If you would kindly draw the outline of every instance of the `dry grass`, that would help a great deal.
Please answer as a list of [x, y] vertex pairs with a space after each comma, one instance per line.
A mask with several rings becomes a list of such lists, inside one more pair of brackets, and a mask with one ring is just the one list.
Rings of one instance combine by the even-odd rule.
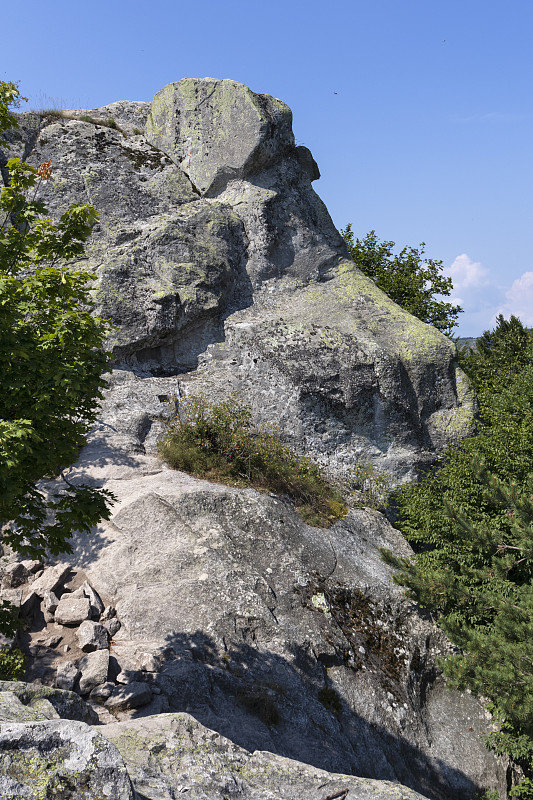
[[290, 497], [303, 520], [309, 524], [326, 527], [347, 514], [347, 508], [340, 493], [321, 473], [317, 465], [307, 458], [299, 456], [282, 443], [274, 428], [254, 428], [251, 423], [251, 408], [240, 404], [237, 396], [233, 395], [220, 403], [211, 403], [203, 396], [193, 397], [181, 404], [179, 413], [171, 420], [166, 436], [159, 443], [159, 454], [172, 467], [202, 478], [236, 486], [248, 486]]

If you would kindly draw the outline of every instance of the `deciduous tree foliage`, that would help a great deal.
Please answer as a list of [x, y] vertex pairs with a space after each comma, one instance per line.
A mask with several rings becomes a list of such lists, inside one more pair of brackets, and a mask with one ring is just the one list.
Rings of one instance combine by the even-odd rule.
[[443, 265], [441, 261], [424, 258], [424, 242], [418, 248], [404, 247], [399, 254], [392, 253], [396, 243], [389, 241], [380, 242], [374, 230], [361, 239], [355, 239], [350, 223], [341, 232], [351, 256], [359, 269], [370, 278], [393, 300], [405, 310], [449, 336], [457, 323], [457, 316], [462, 311], [461, 307], [445, 301], [441, 297], [449, 296], [453, 288], [452, 280], [442, 274]]
[[521, 762], [528, 778], [513, 792], [518, 796], [533, 797], [533, 666], [533, 337], [514, 316], [508, 321], [499, 316], [496, 330], [482, 334], [476, 350], [460, 358], [478, 392], [480, 411], [476, 434], [446, 454], [441, 464], [418, 483], [397, 492], [402, 533], [421, 550], [413, 561], [384, 553], [385, 558], [397, 568], [396, 581], [406, 587], [413, 598], [436, 613], [440, 624], [460, 650], [444, 662], [444, 670], [453, 684], [490, 699], [491, 708], [502, 724], [501, 732], [491, 735], [490, 742], [498, 752], [506, 752]]
[[[84, 485], [73, 485], [65, 479], [62, 490], [44, 494], [39, 485], [40, 479], [60, 476], [65, 468], [75, 461], [96, 416], [97, 405], [104, 382], [101, 376], [108, 364], [108, 356], [102, 349], [106, 331], [105, 322], [91, 316], [90, 283], [92, 276], [75, 267], [97, 216], [96, 210], [86, 205], [74, 205], [67, 209], [56, 224], [46, 217], [46, 210], [39, 198], [40, 182], [49, 179], [52, 166], [49, 162], [37, 169], [18, 159], [8, 159], [9, 182], [0, 193], [0, 523], [3, 539], [23, 555], [36, 557], [70, 551], [69, 538], [74, 530], [88, 530], [103, 517], [109, 517], [108, 504], [112, 497], [109, 493]], [[18, 124], [10, 110], [18, 101], [18, 89], [13, 83], [0, 82], [0, 137]]]

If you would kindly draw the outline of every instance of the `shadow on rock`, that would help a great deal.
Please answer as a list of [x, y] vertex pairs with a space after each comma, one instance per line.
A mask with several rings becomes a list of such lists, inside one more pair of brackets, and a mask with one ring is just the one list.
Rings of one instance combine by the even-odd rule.
[[380, 725], [365, 719], [351, 709], [345, 699], [334, 688], [328, 676], [328, 668], [302, 647], [294, 647], [292, 663], [275, 653], [259, 650], [245, 643], [223, 641], [220, 647], [211, 636], [199, 631], [191, 635], [177, 633], [168, 638], [159, 672], [152, 677], [169, 700], [170, 710], [188, 712], [205, 726], [216, 731], [249, 751], [264, 750], [309, 764], [327, 771], [383, 780], [397, 781], [434, 800], [469, 800], [481, 789], [466, 774], [435, 757], [430, 757], [406, 739], [392, 734]]

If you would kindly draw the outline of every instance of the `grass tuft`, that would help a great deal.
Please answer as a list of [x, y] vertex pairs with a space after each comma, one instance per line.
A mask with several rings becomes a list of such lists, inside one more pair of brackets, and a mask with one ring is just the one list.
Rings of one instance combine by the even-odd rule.
[[115, 119], [111, 117], [104, 119], [99, 119], [87, 114], [80, 115], [76, 113], [69, 112], [61, 109], [53, 108], [49, 108], [36, 111], [40, 116], [55, 119], [66, 119], [70, 120], [81, 121], [92, 124], [96, 126], [108, 127], [121, 133], [126, 139], [127, 136], [124, 130], [120, 128]]
[[307, 458], [299, 456], [282, 443], [274, 427], [253, 428], [251, 407], [240, 404], [238, 396], [234, 394], [220, 403], [211, 403], [202, 395], [189, 398], [180, 405], [180, 410], [169, 423], [167, 434], [158, 444], [160, 456], [172, 467], [206, 479], [237, 486], [247, 486], [281, 495], [287, 495], [292, 499], [299, 514], [306, 523], [321, 527], [328, 527], [336, 520], [345, 516], [348, 510], [339, 491], [322, 475], [319, 467]]

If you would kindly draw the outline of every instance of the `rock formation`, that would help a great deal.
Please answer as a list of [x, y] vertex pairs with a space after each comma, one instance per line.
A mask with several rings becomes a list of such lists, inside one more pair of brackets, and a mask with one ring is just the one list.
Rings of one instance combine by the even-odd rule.
[[[100, 224], [87, 251], [100, 312], [117, 323], [111, 339], [117, 361], [96, 427], [69, 478], [107, 486], [118, 497], [111, 520], [87, 536], [75, 536], [68, 565], [19, 567], [14, 556], [4, 571], [4, 592], [20, 591], [21, 612], [30, 615], [26, 646], [35, 648], [29, 677], [76, 689], [99, 712], [101, 734], [117, 745], [139, 796], [154, 800], [185, 791], [198, 798], [414, 798], [471, 800], [481, 786], [506, 790], [506, 764], [486, 749], [479, 736], [490, 731], [491, 719], [475, 699], [446, 689], [435, 659], [450, 647], [440, 632], [400, 595], [378, 553], [382, 545], [408, 555], [411, 549], [377, 511], [355, 509], [327, 530], [305, 526], [286, 499], [209, 483], [169, 469], [155, 456], [155, 443], [183, 394], [203, 392], [214, 398], [239, 390], [259, 421], [276, 421], [286, 442], [321, 461], [332, 475], [342, 475], [364, 456], [401, 481], [470, 428], [473, 399], [449, 339], [403, 312], [356, 269], [311, 183], [320, 174], [308, 150], [294, 145], [290, 111], [284, 104], [234, 82], [205, 79], [169, 84], [150, 103], [120, 103], [62, 118], [21, 115], [21, 128], [11, 136], [10, 152], [36, 164], [52, 158], [53, 176], [42, 197], [55, 215], [73, 201], [90, 201], [100, 212]], [[52, 729], [34, 718], [19, 725], [34, 726], [36, 752]], [[113, 750], [108, 759], [121, 774], [120, 756]], [[20, 735], [8, 726], [5, 743]]]
[[21, 128], [11, 136], [10, 156], [23, 156], [31, 163], [53, 160], [52, 180], [42, 187], [42, 199], [56, 215], [72, 202], [90, 202], [99, 210], [101, 222], [89, 245], [87, 266], [97, 274], [98, 311], [118, 325], [111, 339], [119, 365], [140, 375], [175, 375], [182, 390], [222, 395], [240, 390], [260, 420], [277, 422], [288, 442], [323, 461], [331, 472], [344, 473], [358, 458], [367, 457], [400, 480], [467, 431], [471, 421], [473, 399], [466, 379], [457, 368], [454, 343], [394, 305], [348, 258], [344, 243], [311, 185], [320, 173], [308, 149], [294, 146], [290, 109], [279, 100], [254, 93], [236, 81], [182, 80], [159, 91], [151, 104], [122, 102], [88, 112], [71, 112], [67, 118], [21, 114]]

